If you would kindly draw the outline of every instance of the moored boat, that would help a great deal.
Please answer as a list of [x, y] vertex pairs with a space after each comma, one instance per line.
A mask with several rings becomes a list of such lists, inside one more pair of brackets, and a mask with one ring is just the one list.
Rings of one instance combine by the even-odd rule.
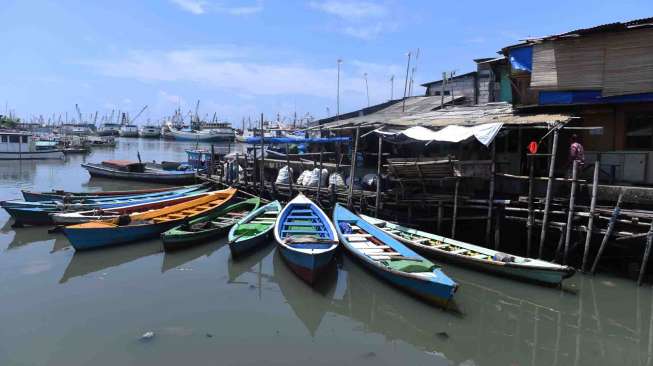
[[60, 200], [76, 201], [86, 199], [105, 198], [125, 196], [131, 196], [179, 190], [184, 189], [201, 187], [203, 185], [195, 185], [191, 186], [168, 187], [134, 190], [112, 191], [84, 192], [72, 192], [60, 190], [53, 190], [49, 192], [37, 192], [22, 190], [21, 192], [25, 201], [30, 202], [34, 202]]
[[120, 127], [119, 132], [120, 137], [138, 137], [139, 133], [138, 126], [134, 125], [125, 124]]
[[228, 237], [229, 246], [232, 256], [237, 256], [254, 250], [259, 247], [268, 243], [271, 238], [271, 234], [278, 216], [282, 208], [278, 201], [273, 201], [253, 211], [249, 214], [233, 225], [229, 232]]
[[447, 308], [457, 289], [458, 285], [438, 267], [380, 229], [351, 212], [340, 204], [336, 204], [333, 214], [334, 221], [340, 240], [345, 248], [368, 269], [390, 283], [414, 295], [427, 301]]
[[156, 237], [165, 231], [184, 222], [213, 212], [232, 199], [236, 193], [236, 189], [231, 188], [223, 190], [212, 192], [203, 197], [157, 210], [122, 216], [118, 218], [104, 221], [95, 221], [66, 227], [62, 230], [75, 250], [85, 250], [117, 245]]
[[164, 170], [159, 164], [146, 163], [142, 163], [124, 160], [112, 160], [110, 161], [105, 161], [100, 164], [92, 163], [84, 163], [80, 165], [88, 171], [91, 176], [117, 179], [142, 181], [172, 184], [181, 184], [196, 181], [195, 172], [191, 170], [181, 171]]
[[260, 198], [256, 197], [247, 200], [226, 206], [210, 214], [182, 224], [167, 231], [161, 234], [164, 250], [167, 251], [182, 249], [205, 241], [226, 234], [231, 227], [242, 218], [249, 214], [253, 210], [257, 209], [260, 204]]
[[180, 197], [164, 199], [157, 201], [137, 204], [114, 208], [106, 209], [97, 208], [85, 211], [51, 213], [50, 215], [53, 222], [58, 225], [69, 225], [83, 223], [93, 221], [99, 221], [113, 219], [117, 218], [122, 215], [149, 211], [166, 207], [172, 205], [193, 200], [205, 196], [209, 192], [202, 192]]
[[274, 236], [279, 246], [280, 253], [286, 262], [295, 273], [307, 283], [313, 284], [331, 261], [333, 257], [338, 244], [336, 230], [326, 214], [312, 201], [300, 193], [283, 208], [276, 221], [274, 231]]
[[573, 276], [576, 270], [570, 267], [535, 259], [521, 257], [504, 253], [498, 251], [418, 230], [409, 228], [383, 220], [361, 215], [362, 218], [413, 249], [427, 256], [466, 266], [481, 271], [545, 284], [558, 285], [565, 279]]
[[159, 138], [161, 134], [161, 128], [156, 126], [148, 125], [144, 125], [146, 126], [142, 126], [138, 133], [140, 138]]
[[40, 144], [32, 138], [32, 134], [23, 132], [0, 132], [0, 160], [27, 160], [50, 159], [63, 159], [64, 155], [63, 151], [59, 149], [56, 143]]

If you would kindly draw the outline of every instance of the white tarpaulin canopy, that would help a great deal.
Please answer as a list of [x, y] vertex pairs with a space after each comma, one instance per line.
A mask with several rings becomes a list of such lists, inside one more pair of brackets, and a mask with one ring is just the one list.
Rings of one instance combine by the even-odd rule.
[[438, 131], [433, 131], [427, 128], [421, 126], [417, 126], [409, 128], [398, 133], [412, 139], [422, 141], [460, 142], [468, 139], [473, 136], [480, 142], [486, 146], [492, 142], [502, 127], [504, 123], [488, 123], [469, 127], [454, 125], [449, 125]]

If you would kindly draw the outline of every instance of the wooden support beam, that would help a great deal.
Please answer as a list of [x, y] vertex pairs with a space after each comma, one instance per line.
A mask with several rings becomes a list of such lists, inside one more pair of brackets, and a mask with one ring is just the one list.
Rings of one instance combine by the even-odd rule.
[[[485, 242], [489, 247], [490, 242], [492, 227], [493, 202], [494, 198], [495, 184], [496, 162], [496, 141], [492, 143], [491, 152], [491, 159], [492, 163], [491, 166], [489, 187], [488, 210], [488, 218], [486, 224]], [[495, 250], [497, 250], [497, 243], [495, 243]]]
[[531, 254], [533, 230], [533, 222], [534, 218], [533, 209], [533, 205], [534, 165], [534, 159], [532, 156], [528, 156], [529, 170], [529, 179], [528, 202], [528, 211], [527, 232], [527, 241], [526, 256], [530, 257]]
[[566, 265], [572, 228], [572, 222], [574, 214], [574, 208], [577, 184], [576, 178], [577, 178], [578, 165], [578, 161], [574, 159], [572, 170], [572, 181], [570, 194], [569, 201], [569, 207], [566, 228], [564, 249], [563, 264]]
[[[320, 151], [319, 160], [319, 168], [318, 166], [319, 172], [319, 177], [318, 184], [316, 192], [316, 198], [315, 202], [320, 206], [322, 206], [320, 202], [320, 194], [322, 185], [323, 175], [323, 158], [322, 151]], [[320, 145], [320, 150], [322, 150], [322, 145]], [[328, 173], [327, 176], [328, 178]]]
[[600, 161], [597, 160], [595, 163], [592, 188], [591, 199], [586, 238], [585, 239], [584, 251], [583, 255], [582, 266], [581, 268], [583, 272], [587, 272], [587, 263], [591, 239], [595, 213], [597, 197], [598, 182], [600, 167]]
[[379, 133], [378, 140], [378, 150], [377, 169], [376, 190], [375, 213], [375, 217], [379, 217], [380, 199], [381, 174], [382, 160], [382, 145], [383, 141], [381, 136]]
[[264, 117], [263, 113], [261, 113], [260, 118], [260, 127], [261, 149], [261, 163], [260, 172], [261, 190], [262, 192], [265, 188], [265, 158], [264, 137], [264, 133], [263, 129], [264, 121]]
[[552, 190], [553, 178], [555, 170], [555, 164], [558, 141], [559, 132], [557, 128], [554, 131], [552, 150], [549, 167], [549, 173], [548, 178], [546, 195], [545, 202], [545, 209], [543, 219], [543, 223], [541, 231], [539, 246], [538, 258], [542, 258], [543, 250], [546, 239], [547, 231], [548, 227], [549, 213]]
[[602, 254], [612, 233], [616, 220], [619, 215], [620, 211], [620, 207], [623, 199], [624, 191], [622, 190], [619, 195], [616, 205], [613, 210], [613, 213], [609, 223], [607, 229], [600, 247], [594, 262], [591, 269], [591, 273], [594, 274], [599, 261]]
[[286, 167], [289, 177], [289, 199], [293, 199], [291, 198], [294, 197], [293, 189], [293, 185], [294, 175], [290, 166], [289, 143], [286, 143]]
[[358, 143], [360, 132], [360, 128], [356, 128], [354, 148], [352, 152], [351, 160], [350, 177], [350, 184], [348, 192], [347, 203], [348, 208], [351, 209], [353, 208], [353, 204], [352, 197], [353, 191], [354, 181], [356, 170], [356, 164], [358, 148]]
[[454, 193], [454, 201], [452, 219], [451, 234], [451, 238], [454, 239], [455, 238], [456, 228], [457, 219], [458, 205], [458, 199], [459, 191], [460, 179], [457, 179], [455, 184]]
[[642, 282], [644, 275], [646, 271], [647, 264], [650, 256], [651, 246], [653, 242], [653, 220], [650, 225], [649, 230], [646, 237], [646, 245], [639, 274], [637, 283], [639, 287]]

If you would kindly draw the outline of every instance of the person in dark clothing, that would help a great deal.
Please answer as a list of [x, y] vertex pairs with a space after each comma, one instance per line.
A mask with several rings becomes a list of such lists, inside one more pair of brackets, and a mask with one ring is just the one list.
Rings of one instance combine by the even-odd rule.
[[573, 166], [574, 161], [578, 162], [577, 163], [577, 168], [579, 172], [581, 171], [584, 166], [585, 162], [584, 152], [584, 148], [578, 140], [578, 136], [575, 134], [573, 134], [570, 139], [569, 155], [568, 159], [567, 176], [570, 177], [572, 176]]

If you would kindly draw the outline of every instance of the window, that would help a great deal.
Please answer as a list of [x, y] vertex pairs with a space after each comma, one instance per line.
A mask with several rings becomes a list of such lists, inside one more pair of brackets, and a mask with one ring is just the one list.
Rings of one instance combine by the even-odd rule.
[[20, 136], [16, 135], [9, 135], [9, 142], [12, 143], [19, 143], [20, 141]]
[[433, 95], [436, 96], [440, 96], [441, 94], [441, 92], [439, 91], [435, 91]]
[[28, 137], [26, 136], [22, 136], [22, 143], [27, 143], [28, 141]]
[[647, 149], [645, 150], [653, 149], [653, 112], [646, 113], [634, 113], [626, 116], [626, 139], [625, 147], [628, 149]]
[[2, 135], [1, 137], [1, 141], [3, 142], [7, 142], [8, 140], [8, 139], [7, 135]]

